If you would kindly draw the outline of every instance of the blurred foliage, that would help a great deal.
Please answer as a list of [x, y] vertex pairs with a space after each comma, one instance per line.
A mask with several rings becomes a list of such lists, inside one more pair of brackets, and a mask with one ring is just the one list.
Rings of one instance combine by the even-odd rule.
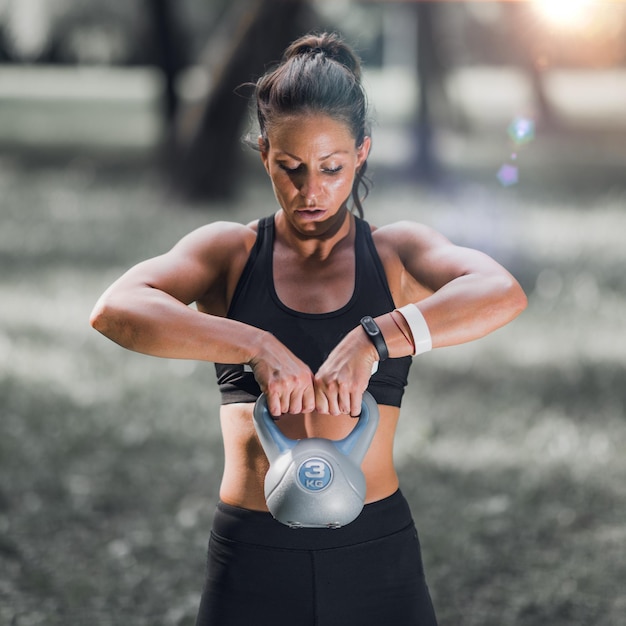
[[[0, 5], [0, 24], [6, 57], [19, 61], [126, 65], [154, 63], [154, 56], [150, 19], [152, 0], [109, 0], [105, 3], [94, 0], [5, 0]], [[228, 0], [178, 0], [170, 3], [175, 10], [175, 15], [182, 30], [179, 34], [189, 47], [190, 59], [198, 57], [215, 22], [228, 6]]]
[[[626, 598], [620, 584], [626, 577], [626, 397], [624, 391], [623, 311], [626, 304], [623, 137], [612, 128], [604, 136], [570, 132], [554, 138], [540, 132], [520, 164], [520, 184], [505, 191], [497, 186], [494, 163], [508, 150], [505, 122], [500, 134], [453, 145], [450, 167], [460, 177], [431, 188], [402, 185], [381, 168], [365, 212], [373, 223], [406, 218], [430, 223], [457, 242], [486, 250], [515, 272], [531, 297], [529, 310], [511, 326], [477, 343], [432, 353], [413, 366], [396, 447], [399, 473], [420, 530], [430, 587], [443, 624], [462, 626], [616, 626], [626, 612]], [[194, 207], [168, 195], [161, 173], [128, 153], [98, 160], [87, 150], [45, 159], [40, 145], [23, 161], [19, 155], [0, 157], [1, 230], [0, 239], [0, 623], [14, 626], [65, 625], [192, 626], [197, 608], [213, 507], [217, 497], [222, 459], [217, 392], [211, 365], [158, 360], [122, 351], [87, 327], [88, 314], [100, 292], [129, 265], [167, 249], [181, 236], [210, 219], [249, 220], [275, 210], [271, 190], [251, 176], [234, 204], [208, 201]], [[0, 3], [0, 46], [6, 58], [27, 61], [131, 65], [152, 62], [150, 25], [143, 0], [5, 0]], [[515, 37], [532, 44], [533, 63], [597, 66], [624, 62], [624, 21], [618, 8], [610, 36], [550, 35], [532, 21], [522, 28], [495, 3], [445, 3], [438, 32], [452, 64], [507, 63], [519, 59]], [[383, 63], [385, 16], [380, 4], [339, 2], [324, 7], [327, 19], [343, 25], [370, 64]], [[206, 59], [208, 41], [221, 46], [215, 26], [229, 9], [244, 10], [248, 0], [178, 0], [180, 27], [187, 35], [189, 60]], [[9, 26], [8, 6], [33, 16], [31, 39], [18, 45]], [[139, 118], [110, 108], [95, 126], [108, 137], [114, 124], [122, 133]], [[76, 128], [79, 110], [61, 103]]]
[[[626, 62], [626, 7], [623, 2], [587, 2], [584, 24], [576, 28], [568, 28], [567, 16], [551, 21], [538, 10], [535, 2], [433, 2], [437, 7], [437, 38], [447, 57], [455, 63], [468, 64], [479, 63], [496, 64], [517, 63], [520, 45], [542, 66], [605, 67]], [[141, 64], [154, 62], [150, 28], [151, 0], [110, 0], [105, 3], [94, 0], [4, 0], [0, 5], [0, 48], [7, 59], [70, 63]], [[211, 39], [221, 40], [229, 20], [227, 14], [242, 15], [253, 8], [256, 0], [170, 0], [169, 5], [175, 18], [175, 26], [188, 49], [188, 63], [200, 62]], [[326, 0], [312, 0], [313, 6], [354, 40], [365, 53], [368, 64], [375, 62], [375, 53], [380, 54], [380, 38], [386, 13], [384, 1], [360, 0], [333, 3]]]
[[[15, 626], [192, 626], [202, 586], [206, 546], [221, 473], [222, 451], [218, 415], [219, 398], [211, 365], [156, 359], [124, 351], [90, 329], [86, 320], [97, 297], [127, 266], [168, 249], [178, 238], [211, 218], [246, 222], [275, 208], [267, 182], [251, 183], [236, 204], [207, 203], [203, 212], [172, 200], [161, 187], [157, 173], [131, 163], [111, 168], [85, 157], [32, 168], [4, 156], [0, 173], [3, 220], [0, 234], [0, 348], [4, 364], [0, 374], [0, 623]], [[519, 276], [530, 297], [530, 308], [510, 326], [478, 342], [431, 353], [413, 365], [395, 450], [401, 481], [417, 520], [430, 588], [442, 623], [460, 626], [617, 626], [626, 611], [622, 582], [626, 574], [626, 396], [623, 385], [626, 366], [621, 341], [626, 293], [623, 270], [626, 189], [621, 184], [558, 188], [545, 185], [545, 164], [537, 164], [518, 188], [500, 189], [492, 174], [438, 189], [378, 183], [365, 206], [372, 223], [408, 218], [430, 223], [456, 241], [491, 252]]]

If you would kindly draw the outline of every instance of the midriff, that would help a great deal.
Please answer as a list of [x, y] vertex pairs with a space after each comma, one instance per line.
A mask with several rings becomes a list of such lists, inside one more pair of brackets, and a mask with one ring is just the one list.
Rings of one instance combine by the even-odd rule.
[[[252, 419], [253, 403], [222, 405], [220, 415], [225, 453], [224, 471], [220, 491], [220, 499], [227, 504], [253, 510], [267, 511], [264, 494], [264, 480], [269, 464], [256, 434]], [[376, 433], [362, 464], [367, 486], [365, 503], [371, 503], [392, 495], [398, 489], [398, 479], [393, 463], [393, 441], [400, 410], [395, 407], [379, 405], [380, 419]], [[348, 416], [333, 416], [313, 413], [295, 416], [286, 415], [277, 420], [277, 425], [285, 435], [293, 439], [312, 437], [322, 437], [336, 440], [345, 437], [356, 426], [356, 419]]]

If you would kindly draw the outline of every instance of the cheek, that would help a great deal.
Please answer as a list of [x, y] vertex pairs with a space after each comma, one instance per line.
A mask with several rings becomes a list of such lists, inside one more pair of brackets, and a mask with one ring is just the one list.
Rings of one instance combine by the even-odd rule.
[[330, 190], [334, 193], [340, 194], [344, 196], [350, 193], [353, 185], [354, 177], [346, 176], [339, 177], [341, 178], [334, 179], [330, 181], [327, 187]]
[[284, 172], [280, 171], [271, 171], [270, 174], [271, 179], [274, 189], [281, 192], [287, 192], [291, 189], [295, 189], [293, 182]]
[[282, 202], [289, 202], [299, 194], [298, 188], [288, 176], [279, 175], [276, 177], [272, 178], [272, 185], [275, 197]]

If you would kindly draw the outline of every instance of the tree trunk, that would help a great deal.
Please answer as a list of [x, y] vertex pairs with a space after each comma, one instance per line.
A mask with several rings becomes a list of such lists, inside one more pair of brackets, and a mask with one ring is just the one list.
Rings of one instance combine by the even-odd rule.
[[419, 107], [417, 113], [415, 132], [418, 147], [413, 171], [418, 177], [428, 180], [434, 179], [439, 171], [440, 167], [434, 146], [433, 135], [434, 135], [431, 105], [434, 90], [442, 70], [440, 59], [438, 39], [434, 30], [436, 24], [435, 15], [436, 8], [434, 2], [419, 2], [415, 5], [417, 13], [417, 69], [419, 85]]
[[194, 199], [209, 198], [229, 198], [233, 196], [240, 178], [237, 167], [242, 156], [241, 135], [242, 122], [248, 110], [249, 100], [236, 92], [239, 87], [263, 74], [267, 65], [280, 59], [285, 48], [290, 42], [302, 33], [302, 24], [308, 8], [308, 0], [256, 0], [240, 24], [221, 71], [207, 99], [197, 131], [181, 155], [177, 178], [178, 185], [185, 195]]
[[159, 155], [167, 171], [171, 170], [176, 159], [176, 121], [179, 108], [179, 98], [176, 86], [177, 78], [187, 59], [179, 26], [175, 20], [176, 14], [169, 0], [147, 0], [147, 7], [151, 22], [151, 37], [154, 48], [154, 60], [163, 77], [164, 88], [161, 103], [161, 112], [164, 128], [164, 138]]

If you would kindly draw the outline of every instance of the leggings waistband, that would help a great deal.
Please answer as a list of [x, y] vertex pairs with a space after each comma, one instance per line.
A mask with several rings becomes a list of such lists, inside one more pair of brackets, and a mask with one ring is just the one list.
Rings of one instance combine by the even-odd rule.
[[290, 528], [275, 520], [270, 513], [250, 510], [219, 502], [213, 521], [213, 533], [224, 539], [256, 545], [275, 548], [313, 550], [329, 549], [353, 545], [385, 537], [400, 531], [413, 524], [411, 513], [407, 501], [399, 490], [390, 496], [374, 503], [366, 504], [358, 518], [344, 527], [333, 529]]

